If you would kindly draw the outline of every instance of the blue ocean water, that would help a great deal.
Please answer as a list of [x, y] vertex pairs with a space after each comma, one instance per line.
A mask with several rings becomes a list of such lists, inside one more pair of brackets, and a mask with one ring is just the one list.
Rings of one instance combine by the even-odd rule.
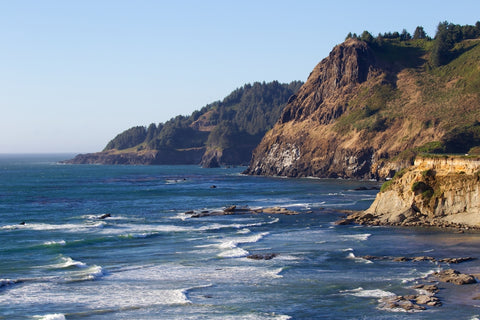
[[[0, 319], [404, 319], [478, 319], [480, 311], [472, 297], [480, 294], [477, 285], [465, 286], [443, 285], [439, 295], [444, 305], [413, 313], [383, 308], [379, 300], [390, 295], [413, 293], [410, 287], [431, 272], [451, 267], [428, 262], [369, 261], [357, 257], [365, 255], [456, 257], [469, 256], [480, 257], [480, 234], [471, 233], [462, 234], [431, 229], [354, 226], [337, 226], [333, 223], [342, 216], [338, 209], [366, 209], [374, 199], [377, 190], [354, 190], [360, 187], [373, 188], [378, 183], [324, 179], [290, 179], [242, 176], [242, 168], [203, 169], [196, 166], [119, 166], [61, 165], [56, 161], [66, 159], [69, 155], [2, 156], [0, 162]], [[192, 218], [183, 212], [221, 209], [231, 205], [257, 207], [281, 206], [298, 211], [299, 215], [254, 214]], [[480, 273], [480, 261], [471, 261], [454, 267], [462, 272]], [[251, 260], [247, 254], [277, 254], [272, 260]], [[105, 213], [111, 216], [99, 220]]]

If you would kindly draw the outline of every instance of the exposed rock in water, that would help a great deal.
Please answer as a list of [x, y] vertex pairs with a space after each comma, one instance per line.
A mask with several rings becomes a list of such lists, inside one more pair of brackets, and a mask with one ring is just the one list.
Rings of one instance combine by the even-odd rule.
[[431, 226], [445, 228], [456, 228], [464, 230], [473, 229], [480, 229], [480, 158], [458, 157], [437, 157], [433, 158], [417, 157], [413, 166], [403, 170], [393, 179], [385, 184], [370, 207], [366, 211], [353, 213], [347, 217], [345, 221], [353, 221], [360, 224], [379, 225], [414, 226]]
[[248, 207], [238, 207], [235, 205], [228, 207], [221, 211], [211, 211], [205, 210], [200, 212], [196, 212], [192, 210], [186, 211], [185, 214], [189, 215], [193, 218], [197, 218], [209, 216], [231, 215], [238, 214], [258, 214], [262, 213], [271, 214], [294, 215], [298, 214], [298, 212], [286, 209], [287, 208], [279, 207], [262, 208], [256, 209], [252, 209]]
[[270, 260], [276, 257], [278, 255], [274, 253], [270, 253], [268, 254], [252, 254], [247, 256], [248, 259], [257, 260]]
[[436, 272], [432, 275], [435, 277], [440, 281], [443, 282], [452, 283], [458, 285], [472, 284], [477, 282], [474, 276], [466, 274], [463, 274], [456, 270], [452, 269], [447, 269], [447, 270]]

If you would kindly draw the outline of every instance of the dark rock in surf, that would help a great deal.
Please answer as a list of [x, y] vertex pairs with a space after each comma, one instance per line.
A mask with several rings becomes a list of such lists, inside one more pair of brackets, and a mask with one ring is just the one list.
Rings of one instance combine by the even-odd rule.
[[257, 260], [270, 260], [276, 257], [278, 255], [275, 253], [270, 253], [268, 254], [252, 254], [247, 256], [248, 259]]

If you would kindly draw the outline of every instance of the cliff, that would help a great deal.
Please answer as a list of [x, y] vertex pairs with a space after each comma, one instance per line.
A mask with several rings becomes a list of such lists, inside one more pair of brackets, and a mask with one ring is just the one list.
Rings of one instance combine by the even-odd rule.
[[120, 152], [117, 150], [110, 150], [101, 152], [84, 154], [80, 154], [70, 160], [61, 161], [62, 163], [69, 164], [94, 164], [117, 165], [152, 165], [183, 164], [199, 163], [200, 162], [205, 151], [205, 148], [190, 148], [192, 149], [177, 150], [173, 149], [153, 150], [143, 150], [139, 151], [135, 150], [124, 150]]
[[392, 177], [395, 172], [411, 164], [416, 155], [423, 152], [467, 153], [469, 149], [480, 144], [480, 58], [479, 40], [461, 41], [450, 63], [437, 67], [429, 64], [433, 40], [385, 41], [381, 43], [367, 42], [357, 39], [349, 39], [333, 49], [330, 54], [315, 67], [305, 83], [289, 101], [277, 123], [264, 137], [255, 150], [249, 167], [245, 173], [256, 175], [272, 175], [296, 177], [307, 176], [364, 179], [383, 179]]
[[392, 180], [385, 182], [373, 203], [367, 211], [350, 215], [348, 219], [364, 224], [383, 225], [425, 226], [453, 227], [464, 226], [480, 228], [480, 157], [458, 157], [446, 156], [444, 157], [420, 157], [415, 160], [414, 165], [399, 172]]
[[189, 116], [178, 116], [166, 122], [157, 125], [153, 123], [149, 127], [138, 126], [130, 128], [119, 134], [109, 142], [102, 152], [79, 155], [64, 163], [81, 164], [196, 164], [200, 163], [205, 167], [213, 167], [223, 165], [247, 165], [251, 158], [252, 151], [260, 141], [266, 131], [270, 129], [278, 119], [290, 96], [294, 94], [303, 82], [295, 81], [288, 84], [284, 84], [275, 81], [268, 83], [256, 82], [252, 84], [247, 84], [235, 90], [221, 101], [216, 101], [194, 112]]

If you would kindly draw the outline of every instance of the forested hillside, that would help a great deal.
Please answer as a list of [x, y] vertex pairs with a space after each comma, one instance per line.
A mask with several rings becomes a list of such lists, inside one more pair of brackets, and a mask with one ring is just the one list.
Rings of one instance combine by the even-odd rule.
[[416, 29], [413, 36], [406, 31], [380, 34], [375, 37], [365, 30], [360, 36], [349, 34], [345, 42], [335, 47], [329, 55], [315, 67], [307, 81], [285, 108], [280, 120], [272, 130], [268, 132], [254, 153], [254, 157], [247, 173], [271, 175], [331, 177], [374, 179], [391, 177], [398, 170], [411, 164], [416, 155], [423, 153], [478, 153], [480, 141], [480, 23], [464, 26], [442, 21], [438, 26], [437, 34], [433, 39], [427, 36], [421, 26]]
[[289, 98], [298, 90], [303, 83], [299, 81], [294, 81], [288, 84], [282, 84], [277, 81], [268, 83], [256, 82], [252, 84], [247, 84], [235, 90], [222, 100], [211, 103], [187, 116], [180, 115], [164, 123], [152, 123], [148, 127], [138, 126], [125, 130], [110, 141], [101, 153], [77, 156], [72, 162], [77, 163], [103, 163], [154, 164], [201, 163], [205, 166], [248, 164], [252, 151], [267, 131], [274, 126]]

